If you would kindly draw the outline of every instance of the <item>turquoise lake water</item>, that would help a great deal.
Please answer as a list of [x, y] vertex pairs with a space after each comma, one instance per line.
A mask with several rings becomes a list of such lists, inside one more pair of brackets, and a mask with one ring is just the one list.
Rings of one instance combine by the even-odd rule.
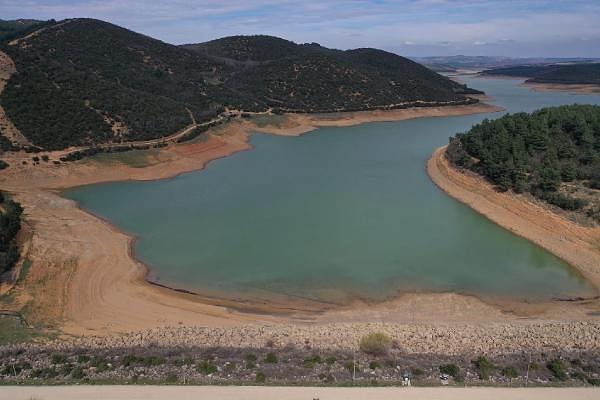
[[[323, 128], [299, 137], [286, 137], [257, 134], [250, 139], [255, 149], [211, 162], [205, 169], [166, 180], [147, 182], [122, 182], [92, 185], [69, 190], [65, 195], [137, 237], [134, 254], [150, 267], [152, 279], [166, 285], [207, 293], [266, 298], [273, 294], [306, 297], [324, 301], [341, 302], [357, 296], [374, 300], [381, 300], [405, 291], [454, 291], [485, 296], [498, 296], [532, 300], [592, 294], [592, 288], [562, 261], [531, 243], [506, 231], [445, 194], [433, 184], [426, 174], [425, 162], [436, 148], [447, 143], [449, 136], [466, 129], [485, 118], [497, 118], [505, 112], [470, 116], [428, 118], [336, 128]], [[508, 112], [529, 111], [545, 106], [576, 103], [600, 103], [600, 96], [534, 91], [518, 86], [519, 80], [468, 78], [467, 83], [493, 97], [489, 102], [505, 107]]]

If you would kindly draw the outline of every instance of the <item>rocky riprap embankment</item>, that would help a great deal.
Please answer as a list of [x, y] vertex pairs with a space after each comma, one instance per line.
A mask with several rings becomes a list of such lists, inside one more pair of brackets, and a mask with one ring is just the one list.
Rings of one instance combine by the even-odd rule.
[[375, 331], [383, 332], [390, 336], [405, 353], [412, 354], [474, 355], [479, 354], [497, 355], [513, 353], [542, 352], [600, 351], [600, 321], [536, 322], [491, 323], [475, 325], [455, 324], [446, 325], [367, 323], [308, 325], [310, 324], [260, 326], [252, 325], [229, 328], [185, 327], [169, 327], [146, 330], [121, 336], [99, 337], [88, 337], [51, 342], [43, 346], [59, 349], [74, 347], [129, 347], [155, 345], [164, 346], [254, 347], [260, 348], [271, 342], [276, 348], [290, 345], [323, 349], [346, 350], [357, 349], [361, 337]]
[[[457, 379], [450, 378], [450, 383], [487, 384], [474, 360], [485, 356], [489, 379], [498, 384], [524, 384], [527, 375], [532, 384], [565, 383], [572, 385], [600, 383], [600, 323], [592, 321], [582, 322], [525, 322], [519, 323], [468, 325], [349, 324], [246, 326], [231, 328], [183, 327], [158, 328], [115, 337], [90, 337], [0, 346], [0, 375], [3, 382], [48, 383], [103, 382], [192, 383], [248, 383], [252, 382], [330, 384], [352, 383], [353, 377], [359, 384], [378, 383], [398, 384], [405, 374], [410, 375], [415, 384], [440, 384], [440, 367], [450, 364], [458, 367]], [[390, 338], [392, 343], [384, 354], [366, 354], [359, 347], [360, 338], [372, 332], [382, 332]], [[553, 362], [558, 363], [555, 371], [548, 366]]]

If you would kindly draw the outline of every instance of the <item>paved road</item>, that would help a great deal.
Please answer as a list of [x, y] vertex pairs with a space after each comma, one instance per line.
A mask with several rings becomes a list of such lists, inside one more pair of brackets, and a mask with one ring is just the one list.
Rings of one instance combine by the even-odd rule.
[[189, 386], [47, 386], [43, 387], [25, 386], [0, 386], [0, 400], [119, 400], [123, 399], [132, 400], [142, 399], [147, 400], [297, 400], [373, 400], [378, 399], [427, 400], [587, 400], [600, 400], [600, 388], [521, 388], [517, 389], [499, 388], [454, 388], [450, 387], [424, 388], [323, 388], [301, 387]]

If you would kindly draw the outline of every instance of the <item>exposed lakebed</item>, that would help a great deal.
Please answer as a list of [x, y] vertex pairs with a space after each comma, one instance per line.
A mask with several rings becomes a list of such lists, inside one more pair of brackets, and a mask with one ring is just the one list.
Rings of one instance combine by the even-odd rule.
[[[494, 224], [464, 205], [450, 198], [431, 182], [425, 171], [425, 162], [434, 150], [447, 142], [448, 137], [486, 118], [496, 118], [503, 113], [466, 116], [427, 118], [335, 128], [322, 128], [297, 138], [259, 134], [251, 136], [254, 149], [211, 162], [205, 169], [165, 180], [145, 182], [120, 182], [92, 185], [68, 190], [65, 195], [129, 233], [136, 235], [135, 253], [150, 269], [152, 279], [166, 285], [214, 295], [267, 299], [271, 296], [297, 296], [321, 301], [342, 302], [358, 297], [379, 301], [407, 291], [455, 291], [484, 296], [496, 296], [530, 300], [590, 295], [595, 292], [582, 278], [557, 257]], [[484, 90], [493, 99], [488, 102], [505, 107], [508, 112], [529, 111], [545, 106], [575, 103], [600, 103], [599, 95], [577, 95], [560, 92], [536, 92], [519, 86], [519, 80], [495, 79], [467, 79], [469, 86]]]

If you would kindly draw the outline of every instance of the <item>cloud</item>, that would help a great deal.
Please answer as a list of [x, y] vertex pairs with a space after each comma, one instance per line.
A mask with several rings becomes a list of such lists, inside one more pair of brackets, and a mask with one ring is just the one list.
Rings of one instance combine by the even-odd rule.
[[236, 0], [220, 1], [198, 0], [172, 0], [167, 2], [140, 0], [0, 0], [2, 18], [22, 18], [59, 19], [82, 16], [103, 19], [172, 43], [198, 42], [228, 35], [262, 33], [276, 35], [300, 42], [318, 42], [332, 47], [343, 48], [371, 46], [391, 50], [407, 48], [416, 55], [428, 51], [461, 51], [474, 54], [483, 51], [503, 51], [507, 55], [538, 55], [543, 50], [549, 56], [600, 56], [600, 29], [597, 22], [600, 18], [600, 2], [592, 0], [513, 0], [509, 1], [449, 0], [341, 0], [334, 1], [310, 0]]

